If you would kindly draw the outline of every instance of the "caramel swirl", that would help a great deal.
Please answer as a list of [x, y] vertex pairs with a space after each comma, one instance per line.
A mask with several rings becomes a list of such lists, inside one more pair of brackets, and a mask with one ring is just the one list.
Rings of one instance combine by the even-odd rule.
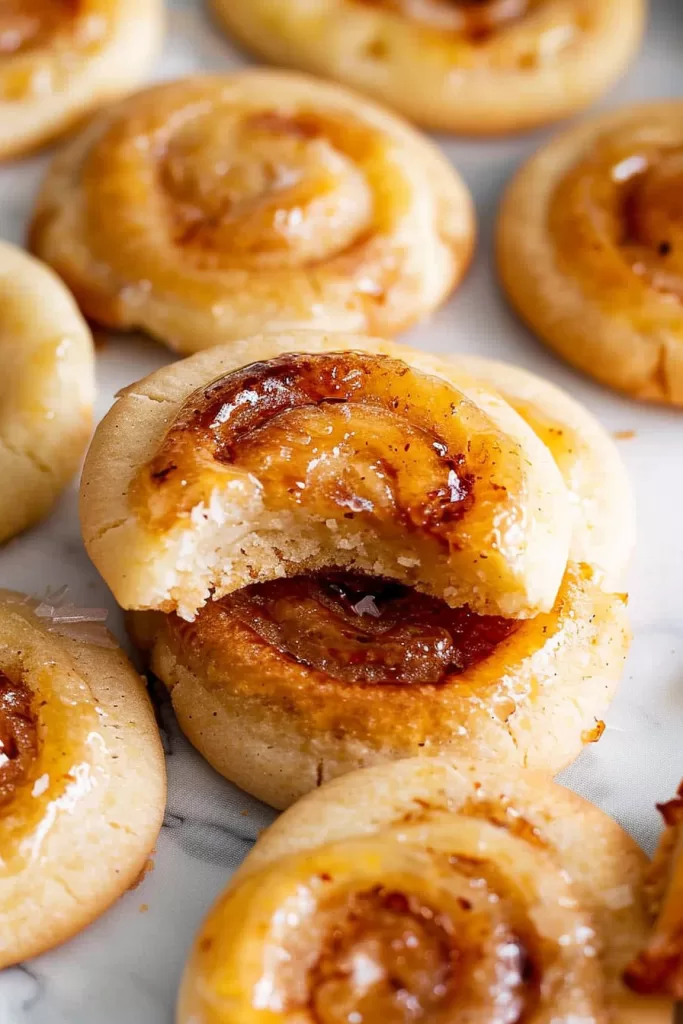
[[[578, 1019], [603, 1021], [605, 1008], [590, 919], [578, 907], [567, 876], [544, 851], [488, 821], [433, 811], [425, 825], [391, 825], [375, 836], [353, 837], [281, 858], [227, 891], [211, 913], [199, 937], [190, 970], [200, 976], [197, 999], [187, 990], [181, 996], [181, 1021], [196, 1020], [206, 1024], [252, 1024], [266, 1010], [274, 1021], [296, 1020], [306, 1024], [407, 1024], [422, 1020], [443, 1024], [517, 1024]], [[221, 992], [218, 1012], [208, 1011], [207, 992]], [[222, 925], [227, 919], [234, 923], [228, 937]]]
[[[412, 895], [389, 890], [379, 885], [368, 891], [348, 894], [341, 907], [330, 907], [326, 941], [309, 976], [311, 1007], [316, 1024], [342, 1024], [359, 1015], [362, 1020], [391, 1021], [431, 1016], [439, 1013], [452, 999], [459, 958], [452, 920]], [[357, 965], [360, 960], [366, 967], [370, 982], [358, 977]]]
[[[574, 166], [559, 184], [550, 209], [550, 225], [565, 265], [595, 300], [608, 308], [626, 309], [642, 319], [657, 316], [661, 323], [680, 321], [680, 303], [683, 297], [683, 146], [659, 145], [644, 138], [642, 142], [623, 139], [623, 131], [600, 141], [593, 151]], [[652, 302], [659, 296], [674, 302], [673, 306], [656, 307]]]
[[36, 714], [33, 705], [31, 691], [21, 680], [13, 681], [0, 670], [0, 810], [11, 802], [19, 790], [31, 780], [39, 749]]
[[422, 375], [396, 359], [354, 352], [317, 354], [288, 354], [238, 370], [195, 393], [182, 408], [156, 456], [137, 479], [137, 499], [151, 526], [166, 527], [197, 505], [212, 464], [232, 466], [261, 478], [264, 496], [272, 510], [305, 507], [323, 520], [333, 517], [390, 520], [395, 528], [424, 531], [445, 543], [472, 502], [473, 479], [463, 451], [454, 444], [447, 422], [456, 407], [457, 395], [445, 382]]
[[[159, 163], [158, 178], [169, 221], [169, 232], [186, 257], [205, 270], [238, 268], [278, 270], [311, 267], [347, 252], [353, 258], [352, 246], [365, 245], [390, 212], [375, 206], [372, 182], [363, 172], [377, 155], [380, 144], [370, 129], [329, 112], [279, 110], [275, 108], [246, 113], [226, 132], [221, 124], [196, 118], [159, 140], [166, 146]], [[366, 292], [378, 299], [383, 292], [381, 281], [366, 284]]]
[[295, 659], [344, 683], [435, 684], [462, 673], [485, 658], [520, 625], [513, 620], [475, 614], [467, 608], [452, 609], [442, 602], [390, 581], [358, 575], [338, 573], [296, 577], [250, 586], [221, 600], [221, 611], [236, 617], [268, 643]]
[[[471, 254], [473, 226], [469, 197], [455, 172], [430, 145], [392, 118], [320, 82], [261, 70], [161, 85], [115, 107], [70, 148], [69, 201], [49, 176], [32, 230], [32, 245], [67, 280], [85, 311], [98, 321], [122, 327], [141, 327], [186, 353], [261, 332], [293, 327], [395, 333], [440, 304], [462, 274]], [[70, 244], [53, 246], [68, 217]]]

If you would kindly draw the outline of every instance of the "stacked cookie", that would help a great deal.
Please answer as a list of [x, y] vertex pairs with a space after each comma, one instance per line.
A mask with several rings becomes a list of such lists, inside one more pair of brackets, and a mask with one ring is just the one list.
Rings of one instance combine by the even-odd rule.
[[[97, 430], [83, 474], [81, 514], [86, 549], [123, 607], [132, 610], [132, 633], [167, 686], [184, 730], [218, 770], [265, 801], [281, 808], [331, 776], [377, 761], [431, 753], [500, 759], [559, 771], [593, 735], [620, 676], [630, 636], [619, 584], [633, 540], [629, 488], [613, 444], [585, 411], [544, 381], [484, 360], [442, 359], [358, 336], [306, 334], [257, 338], [197, 355], [162, 370], [124, 392]], [[619, 506], [622, 529], [615, 533], [612, 509]]]

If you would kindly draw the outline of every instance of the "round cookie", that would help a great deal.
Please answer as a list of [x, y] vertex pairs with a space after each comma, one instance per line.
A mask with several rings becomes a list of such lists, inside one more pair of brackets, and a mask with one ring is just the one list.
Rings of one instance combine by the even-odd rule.
[[0, 348], [4, 379], [0, 391], [0, 477], [5, 484], [0, 495], [0, 544], [43, 518], [78, 469], [90, 435], [95, 388], [93, 343], [91, 335], [69, 292], [49, 269], [13, 246], [0, 242]]
[[469, 262], [474, 242], [474, 213], [469, 193], [455, 170], [434, 145], [396, 117], [348, 91], [304, 76], [257, 69], [224, 76], [198, 77], [162, 84], [128, 99], [100, 116], [57, 156], [41, 189], [31, 229], [31, 247], [65, 278], [88, 317], [115, 328], [142, 328], [179, 352], [188, 353], [268, 330], [306, 329], [374, 332], [385, 337], [408, 327], [442, 303], [461, 278]]
[[265, 832], [210, 912], [195, 941], [180, 990], [177, 1024], [253, 1024], [257, 1022], [377, 1020], [403, 1022], [406, 1004], [425, 1019], [437, 1021], [527, 1021], [531, 1024], [568, 1024], [580, 1020], [604, 1020], [614, 1024], [669, 1024], [672, 1003], [638, 997], [624, 987], [620, 973], [648, 929], [641, 889], [648, 860], [629, 836], [602, 812], [541, 774], [497, 765], [437, 759], [411, 759], [346, 775], [304, 798]]
[[212, 0], [213, 9], [231, 34], [253, 52], [279, 65], [301, 68], [352, 85], [430, 129], [484, 135], [527, 129], [572, 114], [597, 98], [622, 73], [637, 47], [643, 31], [645, 0], [483, 0], [455, 3], [450, 0]]
[[551, 454], [528, 425], [498, 395], [477, 388], [476, 400], [469, 398], [446, 363], [435, 376], [436, 360], [405, 348], [353, 335], [306, 333], [258, 337], [195, 356], [165, 368], [124, 391], [96, 432], [83, 472], [80, 516], [87, 551], [124, 608], [175, 611], [190, 621], [202, 605], [249, 584], [333, 566], [388, 577], [480, 614], [527, 618], [553, 607], [567, 562], [572, 525], [567, 492]]
[[509, 185], [500, 208], [497, 236], [497, 257], [502, 284], [518, 313], [549, 346], [575, 366], [605, 384], [640, 399], [683, 405], [683, 238], [679, 199], [683, 173], [683, 102], [665, 101], [611, 111], [559, 135], [530, 159]]
[[3, 0], [0, 13], [0, 159], [20, 155], [59, 136], [94, 110], [130, 91], [142, 81], [159, 49], [163, 30], [163, 0], [82, 0], [66, 3], [61, 0]]
[[103, 626], [96, 632], [83, 612], [81, 630], [60, 623], [60, 616], [50, 617], [45, 605], [13, 592], [0, 590], [0, 917], [0, 969], [48, 950], [82, 930], [129, 888], [142, 872], [159, 832], [165, 804], [165, 774], [163, 754], [154, 716], [142, 680]]
[[147, 652], [152, 670], [167, 684], [182, 730], [220, 773], [269, 804], [284, 808], [325, 780], [375, 762], [436, 753], [472, 759], [485, 758], [557, 772], [567, 765], [587, 741], [600, 737], [603, 715], [622, 672], [629, 641], [624, 595], [607, 590], [620, 584], [633, 541], [633, 503], [626, 474], [613, 442], [587, 411], [554, 386], [523, 370], [482, 359], [451, 357], [447, 362], [421, 355], [423, 369], [451, 373], [472, 399], [494, 387], [544, 440], [563, 474], [574, 515], [574, 532], [565, 577], [552, 611], [523, 621], [476, 615], [468, 609], [453, 609], [386, 580], [334, 572], [292, 578], [255, 585], [204, 606], [190, 625], [175, 615], [138, 613], [128, 617], [133, 639]]

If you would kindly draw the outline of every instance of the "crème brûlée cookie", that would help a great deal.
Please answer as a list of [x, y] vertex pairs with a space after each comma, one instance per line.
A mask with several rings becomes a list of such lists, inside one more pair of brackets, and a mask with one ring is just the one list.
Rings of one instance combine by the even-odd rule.
[[521, 130], [572, 114], [600, 95], [621, 74], [639, 43], [644, 23], [645, 0], [212, 0], [213, 8], [230, 33], [252, 51], [282, 66], [297, 67], [350, 84], [429, 128], [480, 135]]
[[66, 608], [62, 614], [48, 605], [5, 590], [0, 591], [0, 920], [0, 969], [45, 951], [78, 933], [127, 890], [142, 872], [159, 832], [165, 803], [165, 773], [163, 755], [153, 713], [142, 680], [104, 627], [88, 622], [88, 613]]
[[675, 798], [658, 806], [665, 823], [665, 828], [648, 875], [647, 895], [655, 923], [647, 941], [627, 969], [625, 977], [626, 983], [638, 993], [663, 995], [683, 1001], [683, 782]]
[[302, 333], [254, 338], [199, 354], [165, 368], [124, 390], [97, 430], [86, 461], [81, 487], [81, 522], [88, 552], [124, 609], [174, 611], [190, 621], [203, 604], [253, 583], [334, 567], [391, 578], [457, 606], [468, 604], [476, 613], [525, 618], [552, 609], [568, 560], [572, 523], [566, 486], [548, 448], [502, 398], [479, 387], [471, 399], [447, 364], [404, 347], [355, 335]]
[[151, 669], [167, 684], [178, 719], [186, 735], [219, 772], [268, 803], [283, 808], [325, 780], [377, 761], [438, 753], [560, 770], [576, 756], [585, 742], [600, 737], [601, 720], [621, 673], [630, 637], [622, 594], [611, 592], [620, 582], [633, 542], [632, 498], [626, 476], [612, 441], [586, 411], [555, 387], [524, 371], [485, 360], [462, 357], [445, 361], [409, 352], [424, 369], [449, 375], [473, 400], [496, 389], [534, 430], [561, 471], [575, 520], [563, 581], [551, 610], [523, 619], [476, 613], [469, 606], [450, 608], [444, 601], [377, 575], [327, 570], [254, 584], [220, 599], [208, 601], [190, 624], [175, 614], [131, 613], [128, 624], [136, 644], [147, 651]]
[[142, 328], [183, 354], [268, 330], [309, 329], [366, 331], [386, 336], [413, 324], [444, 301], [468, 265], [474, 242], [474, 213], [468, 191], [452, 166], [434, 145], [396, 117], [344, 89], [303, 76], [252, 69], [231, 75], [192, 78], [161, 85], [128, 99], [103, 114], [57, 156], [41, 189], [30, 233], [31, 245], [67, 281], [88, 317], [114, 328]]
[[0, 158], [15, 156], [43, 144], [64, 132], [91, 112], [137, 87], [143, 79], [160, 46], [163, 29], [163, 0], [4, 0], [0, 6]]
[[605, 814], [542, 774], [484, 763], [431, 759], [412, 759], [360, 771], [324, 786], [285, 813], [259, 840], [208, 915], [197, 936], [186, 967], [179, 998], [177, 1024], [345, 1023], [402, 1024], [409, 1020], [465, 1024], [670, 1024], [673, 1005], [668, 1000], [646, 999], [627, 990], [620, 977], [624, 966], [647, 932], [642, 887], [648, 860], [632, 839]]
[[524, 319], [555, 352], [604, 384], [639, 398], [683, 406], [683, 203], [683, 101], [665, 101], [608, 112], [559, 136], [530, 159], [509, 185], [499, 215], [497, 247], [501, 280], [510, 300]]
[[0, 544], [44, 517], [78, 469], [90, 435], [95, 388], [93, 344], [91, 334], [71, 295], [51, 270], [12, 245], [0, 242], [0, 360], [3, 368], [0, 383], [0, 478], [4, 482], [0, 497]]

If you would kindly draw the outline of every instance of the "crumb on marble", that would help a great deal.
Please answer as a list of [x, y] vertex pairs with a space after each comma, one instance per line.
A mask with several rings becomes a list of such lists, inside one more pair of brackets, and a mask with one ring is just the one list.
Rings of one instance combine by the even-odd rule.
[[632, 439], [636, 437], [636, 431], [632, 429], [626, 429], [622, 430], [618, 430], [613, 433], [613, 437], [618, 440], [628, 440]]

